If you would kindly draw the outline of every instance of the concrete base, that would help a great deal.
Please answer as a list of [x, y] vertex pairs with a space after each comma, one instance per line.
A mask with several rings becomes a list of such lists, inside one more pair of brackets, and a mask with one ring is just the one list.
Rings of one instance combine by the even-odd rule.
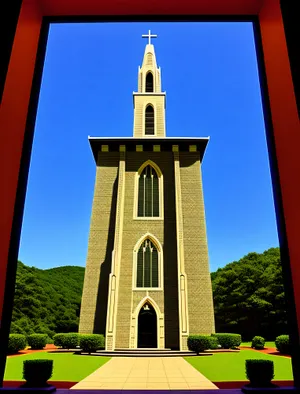
[[51, 393], [56, 391], [56, 387], [50, 385], [45, 387], [21, 387], [25, 385], [22, 385], [22, 386], [14, 388], [13, 387], [1, 388], [0, 387], [0, 392], [3, 392], [28, 394], [32, 393], [37, 394], [46, 394]]
[[257, 388], [246, 385], [242, 388], [242, 392], [246, 394], [263, 394], [275, 392], [286, 393], [292, 393], [290, 392], [297, 393], [295, 392], [300, 393], [300, 389], [299, 388], [291, 387], [280, 387], [274, 384], [273, 387], [267, 387]]

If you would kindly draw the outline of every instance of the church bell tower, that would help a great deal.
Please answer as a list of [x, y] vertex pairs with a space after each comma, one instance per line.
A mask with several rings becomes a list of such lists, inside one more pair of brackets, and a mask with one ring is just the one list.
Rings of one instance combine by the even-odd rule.
[[161, 91], [161, 71], [157, 65], [154, 47], [151, 43], [151, 38], [156, 38], [158, 35], [151, 35], [150, 30], [148, 35], [143, 35], [144, 38], [148, 38], [148, 43], [146, 46], [142, 65], [138, 71], [138, 92], [133, 92], [134, 108], [134, 137], [166, 137], [165, 124], [165, 113], [166, 93]]
[[165, 113], [166, 105], [166, 93], [162, 91], [161, 70], [157, 65], [154, 47], [150, 40], [157, 37], [150, 32], [142, 37], [148, 38], [142, 63], [138, 70], [138, 89], [133, 94], [134, 113], [133, 137], [114, 138], [110, 137], [88, 137], [96, 164], [96, 177], [79, 326], [79, 333], [97, 333], [105, 335], [106, 350], [111, 351], [123, 349], [141, 349], [145, 348], [187, 350], [187, 339], [190, 334], [211, 334], [215, 331], [211, 280], [209, 271], [205, 216], [201, 171], [201, 166], [209, 137], [191, 138], [185, 136], [181, 138], [166, 137]]

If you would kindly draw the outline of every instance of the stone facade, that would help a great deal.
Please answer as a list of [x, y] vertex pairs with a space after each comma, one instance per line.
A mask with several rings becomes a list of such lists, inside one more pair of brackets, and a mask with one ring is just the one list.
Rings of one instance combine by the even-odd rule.
[[[186, 349], [188, 334], [209, 334], [214, 332], [214, 319], [211, 284], [209, 269], [204, 206], [201, 176], [201, 162], [208, 139], [181, 139], [170, 145], [165, 134], [165, 94], [161, 92], [161, 73], [156, 63], [153, 45], [147, 44], [143, 62], [138, 74], [138, 92], [134, 94], [134, 136], [137, 140], [136, 144], [121, 138], [119, 140], [90, 138], [90, 142], [97, 161], [97, 170], [87, 259], [80, 318], [79, 333], [103, 333], [106, 337], [106, 349], [111, 350], [122, 348], [138, 348], [140, 310], [148, 303], [154, 311], [156, 318], [156, 328], [152, 334], [157, 337], [157, 348]], [[137, 217], [138, 181], [139, 175], [147, 163], [152, 167], [159, 177], [160, 214], [156, 217]], [[155, 245], [158, 251], [158, 269], [159, 285], [155, 288], [136, 287], [137, 263], [137, 254], [141, 244], [145, 239], [150, 239]], [[150, 103], [154, 109], [155, 129], [154, 135], [145, 135], [145, 109]], [[153, 92], [146, 92], [146, 77], [150, 71], [153, 76]]]
[[114, 246], [114, 238], [116, 211], [116, 207], [118, 176], [119, 154], [114, 152], [106, 156], [100, 153], [98, 158], [93, 204], [88, 245], [88, 250], [84, 282], [81, 309], [79, 332], [84, 333], [100, 333], [105, 334], [108, 296], [108, 279], [111, 271], [112, 253]]

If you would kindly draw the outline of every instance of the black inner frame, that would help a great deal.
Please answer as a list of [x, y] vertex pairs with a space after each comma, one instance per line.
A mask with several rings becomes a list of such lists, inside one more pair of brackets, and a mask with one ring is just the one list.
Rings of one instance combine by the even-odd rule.
[[[2, 319], [0, 327], [0, 387], [2, 387], [6, 361], [6, 355], [13, 305], [18, 255], [29, 169], [36, 117], [44, 62], [50, 23], [109, 22], [252, 22], [253, 26], [257, 58], [266, 133], [267, 144], [273, 191], [279, 241], [284, 284], [287, 307], [289, 333], [292, 350], [292, 364], [294, 379], [294, 386], [300, 387], [300, 357], [299, 330], [297, 319], [296, 308], [287, 238], [279, 176], [270, 106], [267, 85], [262, 42], [259, 21], [257, 15], [241, 16], [217, 16], [189, 15], [183, 16], [139, 15], [137, 16], [98, 16], [44, 17], [41, 28], [38, 48], [27, 117], [18, 183], [8, 258]], [[5, 61], [1, 65], [1, 77], [6, 75], [17, 19], [16, 14], [19, 15], [20, 7], [20, 0], [11, 11], [9, 22], [12, 29], [8, 29], [9, 36], [7, 40], [6, 55]], [[284, 10], [287, 17], [291, 17], [293, 7]], [[296, 60], [295, 56], [296, 52], [292, 42], [293, 63], [295, 66]], [[293, 78], [295, 83], [300, 80], [295, 78], [295, 68], [293, 68]], [[5, 84], [1, 83], [1, 95]], [[299, 109], [299, 94], [296, 101]]]

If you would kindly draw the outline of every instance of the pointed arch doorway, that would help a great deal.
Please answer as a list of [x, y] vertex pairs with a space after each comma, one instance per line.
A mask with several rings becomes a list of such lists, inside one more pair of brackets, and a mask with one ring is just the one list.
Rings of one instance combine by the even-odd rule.
[[137, 340], [138, 348], [157, 348], [157, 316], [155, 310], [150, 303], [146, 302], [141, 308], [138, 317], [138, 336]]

